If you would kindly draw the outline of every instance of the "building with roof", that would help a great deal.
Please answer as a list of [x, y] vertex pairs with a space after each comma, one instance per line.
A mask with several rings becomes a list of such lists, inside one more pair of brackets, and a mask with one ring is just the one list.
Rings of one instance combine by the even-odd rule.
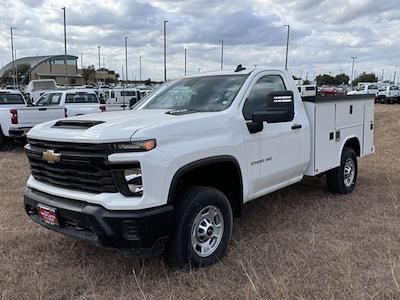
[[115, 71], [104, 68], [101, 68], [96, 70], [95, 77], [96, 82], [104, 82], [102, 83], [109, 82], [115, 82], [117, 81], [117, 77]]
[[[82, 75], [78, 72], [77, 61], [78, 57], [71, 55], [67, 55], [67, 82], [65, 81], [66, 71], [66, 66], [64, 60], [64, 55], [50, 55], [48, 56], [37, 56], [20, 58], [14, 61], [17, 70], [17, 74], [19, 74], [18, 70], [18, 66], [27, 65], [29, 66], [29, 70], [23, 75], [17, 78], [17, 83], [21, 85], [25, 85], [29, 83], [29, 81], [37, 79], [54, 79], [59, 85], [70, 84], [83, 84]], [[11, 62], [0, 69], [0, 78], [9, 83], [13, 83], [13, 63]], [[6, 79], [3, 75], [9, 75]]]

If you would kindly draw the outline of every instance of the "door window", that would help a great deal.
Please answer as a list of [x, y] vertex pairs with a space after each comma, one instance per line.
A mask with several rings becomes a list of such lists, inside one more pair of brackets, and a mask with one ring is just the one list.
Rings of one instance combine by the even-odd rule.
[[41, 97], [36, 103], [36, 106], [47, 106], [50, 98], [50, 94], [46, 94], [42, 96]]
[[36, 106], [44, 106], [59, 105], [60, 103], [62, 93], [50, 93], [44, 95], [37, 101]]
[[272, 92], [281, 91], [285, 91], [286, 89], [285, 85], [281, 76], [277, 75], [268, 75], [259, 79], [254, 86], [245, 103], [243, 109], [243, 115], [246, 120], [251, 120], [252, 118], [253, 112], [260, 111], [267, 111], [267, 99], [268, 95]]

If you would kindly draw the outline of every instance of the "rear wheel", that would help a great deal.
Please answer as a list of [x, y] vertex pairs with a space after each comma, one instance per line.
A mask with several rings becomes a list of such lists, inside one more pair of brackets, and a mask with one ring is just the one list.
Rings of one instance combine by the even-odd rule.
[[327, 183], [329, 191], [335, 193], [344, 194], [351, 193], [354, 189], [357, 179], [358, 171], [357, 158], [356, 154], [352, 148], [347, 148], [347, 147], [343, 149], [341, 160], [341, 165], [338, 167], [327, 172]]
[[233, 218], [232, 211], [229, 201], [223, 193], [216, 189], [210, 187], [194, 186], [186, 189], [179, 195], [177, 211], [173, 236], [171, 238], [167, 252], [167, 260], [170, 265], [176, 267], [198, 267], [207, 266], [215, 263], [221, 259], [226, 252], [232, 233]]

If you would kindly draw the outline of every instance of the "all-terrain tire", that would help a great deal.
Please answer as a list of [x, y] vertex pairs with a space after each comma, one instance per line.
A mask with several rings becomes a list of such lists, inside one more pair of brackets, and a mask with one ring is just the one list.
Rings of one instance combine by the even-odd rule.
[[333, 193], [346, 194], [350, 193], [353, 191], [357, 181], [358, 172], [357, 157], [355, 152], [352, 148], [344, 147], [341, 157], [341, 162], [340, 166], [327, 172], [327, 182], [328, 190]]
[[[166, 258], [169, 265], [173, 267], [201, 267], [210, 265], [219, 261], [225, 254], [232, 234], [233, 220], [233, 216], [231, 206], [226, 196], [221, 192], [215, 188], [203, 186], [192, 186], [187, 188], [180, 194], [176, 200], [177, 205], [173, 231], [166, 253]], [[200, 245], [205, 245], [204, 250], [210, 246], [213, 250], [208, 256], [206, 251], [202, 253], [203, 249]], [[200, 244], [208, 238], [209, 243]], [[216, 239], [217, 232], [220, 233]], [[215, 217], [208, 217], [212, 215]], [[204, 220], [200, 219], [204, 217]]]

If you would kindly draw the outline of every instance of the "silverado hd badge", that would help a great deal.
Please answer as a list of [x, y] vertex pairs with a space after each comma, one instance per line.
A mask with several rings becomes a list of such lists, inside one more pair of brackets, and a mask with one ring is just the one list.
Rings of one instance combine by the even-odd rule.
[[59, 162], [61, 157], [61, 154], [53, 152], [55, 151], [53, 150], [48, 150], [42, 153], [42, 159], [48, 162], [48, 163], [52, 163]]

